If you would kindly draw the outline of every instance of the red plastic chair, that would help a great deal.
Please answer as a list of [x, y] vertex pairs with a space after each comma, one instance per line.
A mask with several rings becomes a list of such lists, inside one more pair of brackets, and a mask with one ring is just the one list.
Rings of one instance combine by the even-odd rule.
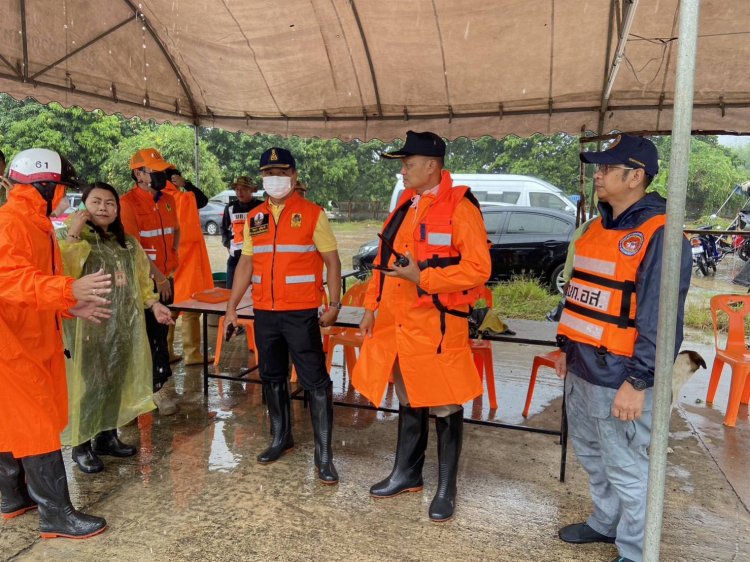
[[[497, 409], [497, 398], [495, 384], [495, 380], [492, 349], [491, 341], [471, 339], [470, 345], [475, 365], [481, 380], [483, 379], [483, 387], [485, 383], [491, 409]], [[490, 310], [493, 305], [493, 299], [491, 291], [485, 285], [483, 296]]]
[[[731, 368], [732, 378], [724, 425], [731, 427], [735, 426], [740, 404], [747, 404], [750, 400], [750, 352], [747, 346], [746, 319], [750, 314], [750, 295], [717, 295], [712, 297], [710, 303], [715, 339], [716, 355], [713, 365], [706, 398], [707, 404], [712, 404], [715, 396], [724, 365], [728, 364]], [[719, 335], [721, 331], [718, 324], [718, 312], [726, 314], [728, 318], [727, 340], [725, 346], [721, 347], [719, 341]]]
[[558, 359], [562, 351], [558, 349], [548, 352], [548, 353], [535, 356], [533, 362], [531, 375], [529, 383], [525, 405], [522, 415], [527, 418], [534, 391], [538, 371], [540, 367], [545, 366], [554, 369], [556, 360]]

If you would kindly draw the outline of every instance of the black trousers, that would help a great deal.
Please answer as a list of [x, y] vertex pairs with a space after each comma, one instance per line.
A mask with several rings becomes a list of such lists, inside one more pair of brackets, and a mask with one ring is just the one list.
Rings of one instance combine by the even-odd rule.
[[[153, 367], [153, 388], [154, 392], [158, 391], [172, 375], [170, 364], [168, 341], [168, 326], [158, 323], [153, 312], [149, 309], [145, 309], [145, 314], [147, 335], [149, 340], [151, 351]], [[165, 300], [160, 297], [160, 303], [167, 305], [172, 304], [173, 298]], [[174, 295], [174, 284], [173, 279], [169, 279], [172, 290], [172, 295]]]
[[235, 273], [236, 268], [241, 256], [241, 251], [236, 251], [229, 255], [227, 262], [226, 288], [231, 289], [233, 285], [233, 280]]
[[289, 357], [290, 353], [301, 386], [306, 390], [325, 388], [331, 383], [326, 369], [317, 309], [311, 309], [291, 311], [268, 311], [255, 309], [255, 339], [258, 350], [258, 358], [260, 375], [263, 382], [281, 382], [287, 380], [289, 373]]

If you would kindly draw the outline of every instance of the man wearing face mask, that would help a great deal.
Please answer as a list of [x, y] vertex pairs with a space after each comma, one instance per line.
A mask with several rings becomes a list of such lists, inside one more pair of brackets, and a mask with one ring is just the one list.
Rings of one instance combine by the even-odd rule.
[[[174, 284], [173, 277], [178, 267], [178, 251], [180, 232], [175, 199], [163, 191], [167, 185], [167, 170], [175, 167], [164, 160], [161, 154], [154, 147], [137, 151], [131, 158], [130, 164], [131, 174], [136, 184], [121, 199], [121, 219], [126, 232], [138, 240], [149, 258], [152, 278], [162, 303], [166, 305], [173, 303]], [[146, 310], [146, 321], [153, 362], [154, 401], [162, 415], [172, 415], [177, 411], [174, 398], [173, 383], [167, 384], [172, 375], [168, 347], [168, 327], [158, 323], [151, 310]]]
[[0, 375], [0, 510], [6, 520], [38, 508], [41, 536], [45, 538], [59, 537], [86, 538], [102, 532], [107, 525], [104, 519], [84, 514], [74, 509], [70, 499], [61, 448], [60, 434], [68, 422], [68, 398], [61, 321], [64, 313], [98, 323], [110, 316], [106, 298], [111, 290], [111, 276], [101, 271], [75, 279], [62, 275], [62, 263], [50, 215], [65, 197], [66, 184], [73, 182], [75, 171], [57, 152], [45, 149], [28, 149], [20, 152], [12, 160], [8, 176], [13, 186], [7, 204], [0, 209], [0, 339], [3, 343], [4, 360]]
[[[331, 446], [333, 418], [331, 383], [325, 365], [320, 326], [330, 326], [335, 322], [340, 308], [341, 266], [335, 238], [323, 210], [294, 191], [298, 177], [295, 160], [290, 152], [282, 148], [273, 147], [264, 152], [260, 159], [260, 172], [268, 199], [247, 214], [242, 254], [236, 269], [231, 297], [227, 305], [226, 326], [237, 326], [237, 305], [251, 282], [260, 373], [270, 416], [273, 437], [270, 446], [257, 457], [258, 463], [267, 464], [276, 461], [294, 446], [291, 428], [291, 409], [288, 385], [288, 360], [290, 353], [301, 385], [308, 392], [315, 443], [314, 459], [318, 477], [324, 484], [338, 484], [338, 475], [334, 466]], [[318, 312], [324, 296], [323, 269], [325, 264], [330, 304], [319, 318]]]

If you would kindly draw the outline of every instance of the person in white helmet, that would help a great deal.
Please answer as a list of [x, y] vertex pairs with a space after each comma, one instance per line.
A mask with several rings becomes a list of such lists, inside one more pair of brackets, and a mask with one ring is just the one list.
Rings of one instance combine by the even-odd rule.
[[0, 210], [0, 334], [5, 360], [0, 371], [0, 466], [0, 512], [4, 518], [12, 518], [38, 507], [41, 537], [46, 538], [59, 537], [84, 538], [103, 532], [107, 524], [103, 518], [87, 515], [74, 509], [70, 500], [61, 448], [60, 434], [67, 424], [67, 390], [61, 318], [64, 313], [98, 323], [110, 316], [106, 297], [110, 292], [111, 278], [101, 270], [76, 280], [62, 275], [61, 257], [49, 216], [65, 197], [66, 186], [75, 180], [75, 170], [53, 150], [31, 149], [18, 153], [10, 164], [8, 178], [13, 185], [8, 201]]

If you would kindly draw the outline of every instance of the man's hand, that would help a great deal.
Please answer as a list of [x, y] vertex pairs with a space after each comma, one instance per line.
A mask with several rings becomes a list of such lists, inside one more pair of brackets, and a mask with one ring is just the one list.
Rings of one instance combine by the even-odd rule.
[[76, 317], [98, 324], [103, 320], [109, 319], [111, 316], [111, 310], [97, 303], [91, 302], [79, 301], [76, 305], [68, 310], [70, 314]]
[[567, 374], [567, 370], [566, 353], [561, 352], [555, 361], [555, 371], [557, 376], [561, 379], [565, 379]]
[[612, 415], [622, 421], [630, 421], [638, 419], [642, 413], [645, 400], [645, 392], [636, 390], [630, 383], [626, 381], [621, 386], [615, 396], [612, 407]]
[[328, 307], [319, 318], [319, 325], [322, 327], [326, 327], [334, 325], [338, 316], [339, 310], [334, 307]]
[[373, 333], [373, 329], [375, 318], [374, 311], [368, 310], [366, 309], [363, 317], [359, 325], [360, 330], [364, 335], [368, 337], [372, 337]]
[[158, 323], [165, 325], [173, 325], [176, 323], [172, 317], [171, 311], [169, 308], [157, 301], [150, 307]]
[[160, 271], [156, 271], [153, 276], [156, 287], [159, 294], [162, 300], [167, 301], [171, 298], [172, 294], [171, 286], [168, 278], [164, 276]]
[[[235, 308], [227, 308], [227, 310], [224, 318], [224, 322], [225, 330], [227, 330], [231, 324], [233, 329], [228, 339], [231, 339], [234, 335], [236, 331], [238, 324], [238, 320], [237, 313]], [[221, 336], [224, 337], [224, 334]]]
[[389, 272], [385, 272], [386, 276], [403, 278], [417, 284], [419, 283], [420, 275], [420, 270], [416, 261], [408, 250], [405, 255], [409, 261], [408, 265], [404, 267], [399, 266], [394, 263], [389, 266], [395, 271]]
[[111, 275], [106, 273], [102, 269], [97, 272], [82, 277], [74, 281], [72, 285], [74, 299], [80, 302], [93, 303], [99, 305], [105, 305], [110, 303], [102, 296], [111, 293]]
[[175, 174], [171, 176], [170, 180], [173, 185], [180, 189], [184, 189], [186, 182], [184, 178], [181, 175]]

